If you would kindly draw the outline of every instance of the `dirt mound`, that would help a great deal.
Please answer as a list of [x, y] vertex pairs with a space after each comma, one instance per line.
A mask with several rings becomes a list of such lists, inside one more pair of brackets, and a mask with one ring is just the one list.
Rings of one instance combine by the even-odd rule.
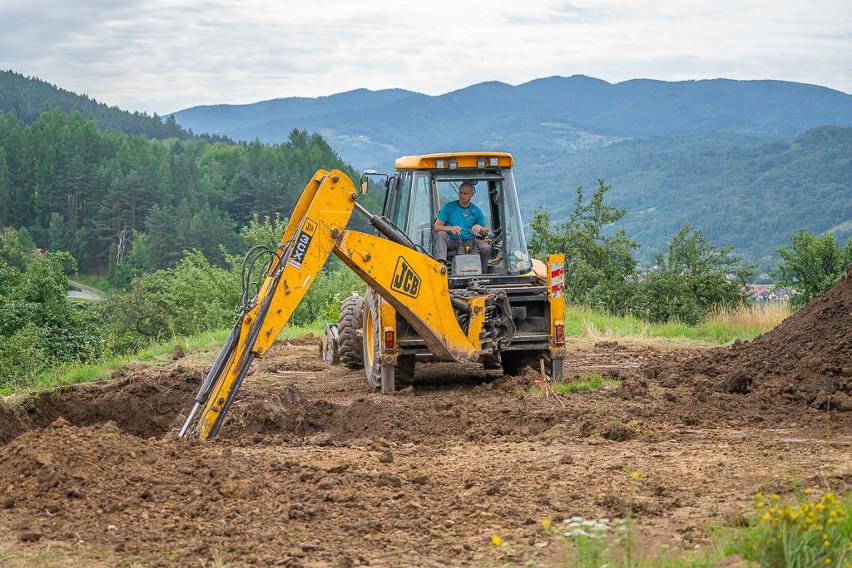
[[176, 426], [176, 419], [181, 412], [185, 412], [188, 401], [192, 401], [203, 377], [203, 369], [190, 367], [181, 364], [165, 367], [131, 364], [115, 372], [112, 380], [93, 384], [72, 385], [38, 393], [16, 403], [13, 409], [0, 408], [4, 414], [10, 414], [13, 418], [0, 427], [0, 443], [6, 442], [25, 430], [47, 426], [60, 417], [73, 425], [91, 425], [112, 421], [124, 432], [144, 438], [160, 436]]
[[845, 278], [831, 290], [792, 315], [776, 328], [750, 342], [736, 342], [728, 348], [717, 349], [697, 356], [681, 364], [649, 369], [649, 376], [658, 378], [663, 385], [688, 382], [699, 388], [711, 389], [719, 392], [750, 396], [792, 405], [807, 406], [823, 410], [852, 411], [852, 307], [852, 279]]

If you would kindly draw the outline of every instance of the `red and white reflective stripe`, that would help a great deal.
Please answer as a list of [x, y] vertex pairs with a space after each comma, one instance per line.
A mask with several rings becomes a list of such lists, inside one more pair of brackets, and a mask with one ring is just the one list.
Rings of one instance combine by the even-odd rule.
[[551, 283], [551, 297], [558, 298], [562, 296], [564, 285], [564, 267], [563, 263], [555, 263], [551, 265], [550, 279]]
[[558, 279], [561, 281], [564, 276], [564, 263], [555, 263], [551, 265], [551, 279]]

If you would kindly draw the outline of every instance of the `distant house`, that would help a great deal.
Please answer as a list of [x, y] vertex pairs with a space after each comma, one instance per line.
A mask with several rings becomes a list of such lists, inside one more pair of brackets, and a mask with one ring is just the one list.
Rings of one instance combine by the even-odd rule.
[[749, 290], [749, 298], [755, 302], [788, 302], [792, 294], [792, 289], [786, 288], [776, 288], [770, 285], [753, 284], [748, 286]]

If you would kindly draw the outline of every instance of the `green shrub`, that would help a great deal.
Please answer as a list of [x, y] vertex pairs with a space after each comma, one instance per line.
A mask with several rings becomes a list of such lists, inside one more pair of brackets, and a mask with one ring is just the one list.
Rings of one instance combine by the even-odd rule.
[[699, 231], [688, 225], [671, 238], [667, 255], [658, 255], [656, 269], [648, 273], [646, 278], [636, 290], [633, 303], [634, 314], [652, 322], [678, 321], [694, 325], [704, 320], [708, 315], [722, 307], [736, 307], [747, 302], [746, 278], [753, 273], [752, 265], [743, 265], [732, 253], [731, 246], [717, 248]]
[[337, 268], [332, 262], [329, 267], [321, 272], [303, 300], [294, 313], [290, 321], [292, 325], [306, 325], [316, 321], [331, 321], [338, 322], [340, 306], [345, 298], [349, 296], [353, 291], [358, 291], [362, 296], [366, 288], [366, 284], [349, 268], [337, 262]]
[[127, 291], [116, 295], [109, 299], [104, 306], [106, 318], [115, 337], [117, 348], [121, 351], [133, 350], [152, 341], [165, 339], [177, 335], [190, 335], [198, 332], [218, 329], [233, 323], [240, 294], [239, 280], [235, 273], [212, 265], [200, 251], [191, 251], [174, 268], [162, 270], [134, 279]]
[[820, 238], [801, 229], [799, 232], [791, 237], [790, 247], [781, 247], [778, 251], [782, 259], [776, 270], [779, 279], [776, 285], [794, 288], [794, 294], [791, 300], [791, 305], [795, 310], [811, 300], [823, 294], [837, 284], [846, 266], [852, 262], [852, 240], [847, 241], [842, 250], [837, 244], [833, 233], [828, 233]]
[[60, 252], [46, 254], [26, 247], [30, 246], [14, 230], [6, 228], [0, 241], [0, 388], [13, 388], [27, 383], [40, 373], [58, 364], [70, 362], [90, 362], [98, 360], [104, 353], [101, 319], [91, 308], [74, 306], [66, 299], [67, 281], [65, 274], [76, 270], [76, 264], [71, 254]]

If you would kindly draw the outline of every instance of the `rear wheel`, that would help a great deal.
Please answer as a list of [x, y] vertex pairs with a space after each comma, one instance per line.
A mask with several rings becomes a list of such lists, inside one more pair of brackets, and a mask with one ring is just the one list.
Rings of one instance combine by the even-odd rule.
[[408, 386], [413, 385], [416, 360], [415, 355], [400, 355], [397, 359], [397, 363], [395, 367], [395, 381], [397, 385]]
[[501, 353], [501, 363], [505, 374], [513, 376], [522, 374], [526, 366], [527, 362], [531, 357], [529, 353], [523, 352], [514, 352], [510, 351]]
[[550, 381], [561, 381], [563, 378], [564, 360], [561, 358], [552, 358], [549, 352], [545, 351], [523, 352], [510, 352], [501, 352], [501, 363], [505, 374], [515, 376], [523, 373], [528, 366], [538, 373], [541, 373], [540, 359], [544, 359], [544, 367]]
[[363, 299], [357, 293], [353, 293], [342, 302], [337, 330], [338, 338], [338, 354], [340, 362], [349, 368], [354, 369], [360, 368], [363, 364], [362, 345], [362, 340], [358, 333], [362, 326], [361, 311]]

